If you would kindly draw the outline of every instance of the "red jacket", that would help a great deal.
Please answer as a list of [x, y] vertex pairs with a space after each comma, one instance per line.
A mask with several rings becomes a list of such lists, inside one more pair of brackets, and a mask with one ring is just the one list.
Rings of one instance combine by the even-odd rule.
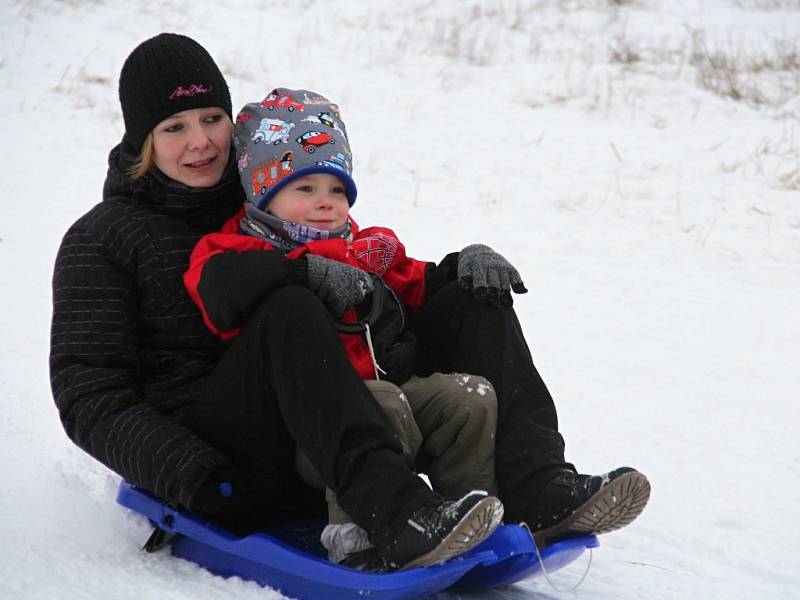
[[[425, 276], [430, 263], [407, 257], [403, 246], [390, 228], [372, 227], [362, 230], [351, 219], [353, 236], [351, 243], [341, 239], [321, 240], [307, 243], [295, 249], [285, 256], [267, 241], [240, 233], [238, 224], [244, 213], [243, 209], [227, 221], [219, 233], [208, 234], [201, 238], [191, 254], [189, 268], [184, 275], [184, 283], [191, 297], [200, 309], [205, 323], [211, 331], [227, 340], [235, 337], [249, 314], [264, 296], [279, 286], [304, 281], [296, 268], [305, 265], [294, 260], [309, 253], [336, 260], [378, 275], [395, 293], [406, 308], [414, 313], [423, 306], [426, 291]], [[364, 336], [340, 333], [341, 340], [354, 368], [363, 379], [375, 379], [372, 359]], [[345, 322], [358, 323], [356, 308], [348, 308], [340, 319]]]

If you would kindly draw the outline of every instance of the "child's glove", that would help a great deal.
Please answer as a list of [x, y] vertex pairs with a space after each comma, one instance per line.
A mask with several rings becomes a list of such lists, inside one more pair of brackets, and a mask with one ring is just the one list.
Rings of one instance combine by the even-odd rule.
[[460, 252], [458, 262], [458, 277], [459, 285], [464, 289], [472, 292], [475, 298], [480, 302], [496, 306], [504, 305], [510, 306], [512, 302], [510, 292], [521, 294], [527, 292], [519, 273], [505, 258], [487, 246], [479, 244], [475, 244], [466, 247]]
[[307, 254], [309, 288], [316, 294], [327, 308], [338, 318], [347, 309], [360, 303], [374, 288], [371, 276], [366, 272], [343, 263], [315, 255]]

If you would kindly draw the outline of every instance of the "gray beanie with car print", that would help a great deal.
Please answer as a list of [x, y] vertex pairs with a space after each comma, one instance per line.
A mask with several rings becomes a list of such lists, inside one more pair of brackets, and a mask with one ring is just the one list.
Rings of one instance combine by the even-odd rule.
[[315, 173], [326, 173], [336, 176], [343, 182], [350, 207], [354, 204], [358, 192], [352, 177], [352, 156], [345, 128], [337, 105], [313, 91], [278, 88], [270, 92], [262, 102], [246, 104], [237, 116], [234, 131], [234, 139], [241, 182], [246, 194], [250, 212], [254, 209], [265, 212], [270, 199], [289, 182], [299, 177]]

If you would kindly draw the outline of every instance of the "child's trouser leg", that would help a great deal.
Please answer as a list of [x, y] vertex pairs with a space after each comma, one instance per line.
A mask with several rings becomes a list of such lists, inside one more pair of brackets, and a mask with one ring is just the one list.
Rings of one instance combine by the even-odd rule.
[[423, 438], [423, 443], [417, 458], [417, 464], [429, 477], [434, 490], [446, 496], [458, 497], [473, 489], [483, 489], [493, 496], [498, 492], [495, 477], [495, 437], [497, 418], [497, 402], [494, 390], [489, 382], [483, 377], [465, 374], [453, 373], [447, 374], [435, 373], [427, 377], [413, 377], [401, 386], [406, 395]]
[[[325, 485], [321, 477], [302, 451], [298, 449], [296, 454], [295, 463], [296, 470], [304, 481], [313, 487], [325, 490], [325, 496], [328, 507], [328, 524], [322, 532], [321, 542], [328, 552], [329, 558], [332, 562], [339, 563], [351, 555], [371, 547], [366, 531], [356, 525], [339, 504], [335, 492]], [[390, 425], [390, 430], [401, 445], [411, 465], [421, 444], [422, 436], [415, 422], [411, 408], [402, 390], [390, 382], [378, 381], [365, 381], [366, 385], [381, 408]]]
[[[410, 406], [402, 390], [395, 385], [387, 381], [368, 380], [364, 382], [382, 410], [390, 426], [389, 429], [402, 446], [404, 455], [406, 455], [412, 465], [422, 442], [422, 435], [416, 423]], [[295, 468], [304, 481], [316, 489], [325, 490], [329, 519], [329, 524], [343, 524], [353, 521], [338, 504], [335, 492], [326, 487], [321, 477], [311, 464], [302, 451], [298, 449], [295, 461]]]
[[495, 307], [479, 303], [453, 280], [428, 297], [425, 305], [412, 321], [411, 329], [418, 337], [418, 360], [415, 372], [422, 376], [437, 372], [460, 372], [478, 374], [491, 381], [498, 399], [498, 412], [495, 465], [500, 497], [504, 504], [506, 518], [510, 521], [526, 519], [529, 503], [556, 472], [572, 466], [564, 461], [564, 441], [558, 430], [556, 410], [552, 397], [534, 365], [518, 319], [510, 306]]

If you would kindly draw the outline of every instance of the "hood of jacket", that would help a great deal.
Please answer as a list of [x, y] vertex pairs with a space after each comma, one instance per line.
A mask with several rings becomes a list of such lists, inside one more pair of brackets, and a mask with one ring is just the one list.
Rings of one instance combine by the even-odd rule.
[[147, 208], [155, 212], [191, 220], [199, 220], [219, 223], [240, 209], [244, 201], [244, 194], [239, 179], [235, 156], [232, 150], [220, 183], [210, 188], [194, 188], [169, 178], [156, 168], [137, 179], [131, 178], [126, 171], [134, 161], [134, 156], [124, 136], [122, 142], [112, 149], [109, 155], [107, 176], [103, 188], [103, 202], [120, 201]]

